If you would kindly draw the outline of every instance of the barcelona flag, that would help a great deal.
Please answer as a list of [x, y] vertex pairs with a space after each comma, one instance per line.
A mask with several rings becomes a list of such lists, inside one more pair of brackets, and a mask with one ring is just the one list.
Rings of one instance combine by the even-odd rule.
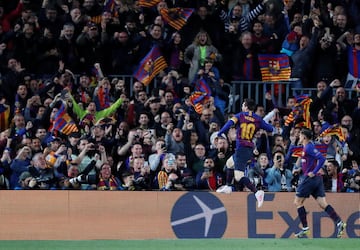
[[115, 0], [105, 0], [104, 5], [104, 6], [103, 10], [111, 13], [115, 12], [115, 10], [114, 10], [116, 5]]
[[104, 13], [105, 11], [111, 13], [112, 16], [114, 17], [118, 17], [119, 15], [117, 11], [118, 7], [119, 9], [120, 7], [119, 5], [115, 3], [115, 0], [105, 0], [104, 5]]
[[143, 7], [145, 7], [150, 8], [156, 6], [159, 2], [160, 4], [161, 0], [139, 0], [138, 5], [138, 6]]
[[146, 86], [147, 86], [158, 73], [163, 70], [168, 66], [158, 47], [154, 46], [147, 55], [143, 58], [134, 74], [134, 76], [137, 80], [141, 82]]
[[262, 80], [265, 81], [285, 81], [290, 79], [291, 71], [289, 60], [288, 56], [285, 54], [259, 54], [258, 56], [260, 68], [262, 76]]
[[291, 112], [285, 121], [285, 125], [287, 126], [294, 121], [300, 118], [304, 119], [303, 120], [303, 123], [299, 126], [300, 124], [297, 126], [302, 127], [311, 128], [310, 111], [309, 112], [310, 106], [312, 102], [311, 98], [307, 95], [301, 95], [296, 97], [296, 102]]
[[340, 142], [345, 142], [346, 140], [344, 133], [341, 127], [337, 124], [330, 126], [322, 132], [319, 136], [319, 137], [323, 137], [327, 135], [333, 135], [337, 136]]
[[194, 90], [198, 92], [201, 92], [207, 95], [208, 96], [212, 95], [211, 94], [211, 89], [208, 84], [206, 80], [203, 78], [201, 78], [197, 80], [195, 84]]
[[209, 101], [211, 94], [211, 89], [208, 84], [206, 80], [203, 78], [199, 78], [195, 83], [194, 91], [190, 97], [189, 99], [191, 104], [194, 108], [197, 113], [200, 114], [201, 114], [203, 109], [203, 105], [207, 103]]
[[65, 106], [66, 105], [62, 104], [58, 111], [55, 115], [53, 130], [54, 131], [58, 131], [66, 135], [68, 135], [73, 132], [78, 132], [78, 129], [74, 121], [73, 120], [66, 111]]
[[171, 9], [165, 8], [160, 9], [160, 13], [165, 22], [175, 29], [180, 30], [186, 23], [188, 19], [192, 14], [195, 10], [191, 8], [169, 8]]
[[9, 128], [10, 108], [10, 106], [4, 104], [0, 104], [0, 132], [1, 132]]
[[199, 91], [195, 91], [189, 98], [190, 102], [194, 109], [196, 113], [201, 114], [202, 114], [203, 109], [203, 105], [207, 103], [209, 100], [209, 95], [208, 95], [204, 92]]

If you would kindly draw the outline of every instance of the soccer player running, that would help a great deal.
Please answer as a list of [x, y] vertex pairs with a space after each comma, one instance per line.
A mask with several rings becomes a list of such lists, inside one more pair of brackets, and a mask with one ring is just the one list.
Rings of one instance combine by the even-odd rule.
[[[223, 127], [218, 133], [218, 136], [220, 136], [228, 131], [231, 127], [235, 125], [237, 130], [236, 149], [234, 155], [235, 168], [234, 173], [235, 181], [239, 182], [240, 186], [245, 186], [253, 192], [255, 193], [255, 196], [258, 203], [258, 207], [262, 206], [264, 199], [264, 190], [257, 190], [255, 186], [251, 182], [248, 177], [244, 175], [247, 163], [253, 156], [254, 144], [252, 140], [255, 134], [259, 129], [263, 129], [268, 132], [272, 132], [274, 127], [265, 122], [261, 117], [254, 113], [255, 107], [255, 102], [251, 99], [245, 99], [242, 104], [242, 112], [235, 114]], [[226, 185], [222, 187], [221, 186], [221, 190], [216, 192], [226, 193], [230, 193], [232, 190], [232, 186]]]
[[336, 234], [338, 238], [341, 237], [345, 229], [346, 225], [335, 211], [333, 207], [326, 202], [322, 176], [318, 172], [325, 162], [325, 157], [316, 149], [312, 140], [313, 132], [309, 129], [303, 128], [300, 133], [299, 143], [303, 144], [303, 154], [301, 158], [301, 170], [302, 172], [301, 181], [296, 191], [296, 194], [294, 202], [297, 208], [299, 218], [303, 226], [302, 230], [294, 235], [301, 239], [310, 233], [307, 221], [307, 213], [304, 207], [304, 201], [311, 195], [315, 198], [320, 207], [325, 210], [330, 217], [336, 224]]

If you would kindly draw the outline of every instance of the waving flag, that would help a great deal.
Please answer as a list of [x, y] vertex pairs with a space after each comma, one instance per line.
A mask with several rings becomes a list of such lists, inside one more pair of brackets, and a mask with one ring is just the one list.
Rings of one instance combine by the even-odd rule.
[[108, 12], [113, 13], [114, 11], [114, 9], [116, 5], [115, 0], [105, 0], [104, 5], [104, 6], [103, 10]]
[[209, 95], [206, 94], [206, 93], [198, 91], [195, 91], [190, 97], [189, 99], [192, 106], [193, 106], [196, 113], [201, 114], [203, 109], [203, 104], [207, 103], [209, 99]]
[[302, 111], [302, 116], [304, 120], [304, 127], [311, 129], [311, 125], [310, 108], [310, 104], [312, 103], [312, 99], [307, 95], [301, 95], [296, 97], [296, 106], [300, 106], [300, 108]]
[[10, 110], [10, 106], [4, 104], [0, 104], [0, 132], [1, 132], [9, 128], [9, 124]]
[[114, 17], [118, 17], [119, 15], [118, 10], [120, 7], [121, 6], [114, 1], [116, 0], [105, 0], [104, 5], [103, 11], [105, 12], [109, 12]]
[[288, 117], [285, 121], [285, 125], [287, 126], [294, 121], [302, 117], [303, 121], [301, 128], [302, 127], [311, 128], [310, 110], [309, 112], [311, 102], [312, 102], [311, 98], [307, 95], [301, 95], [296, 97], [296, 102], [294, 107]]
[[143, 7], [145, 7], [150, 8], [156, 6], [159, 2], [160, 4], [161, 0], [139, 0], [138, 5], [138, 6]]
[[285, 54], [259, 54], [258, 56], [260, 68], [262, 76], [262, 80], [265, 81], [281, 81], [288, 80], [290, 79], [291, 71], [289, 60], [288, 56]]
[[165, 22], [167, 23], [172, 27], [177, 30], [180, 30], [186, 23], [188, 19], [192, 14], [195, 10], [191, 8], [169, 8], [171, 9], [165, 8], [160, 9], [160, 13]]
[[66, 111], [65, 106], [64, 104], [61, 104], [61, 106], [56, 114], [55, 113], [54, 125], [52, 129], [54, 131], [58, 131], [66, 135], [68, 135], [72, 132], [78, 132], [78, 129], [74, 121], [73, 120]]
[[211, 94], [211, 90], [208, 84], [207, 85], [207, 81], [203, 78], [201, 78], [197, 80], [195, 84], [195, 89], [194, 87], [195, 91], [196, 91], [204, 93], [208, 96], [212, 95]]
[[345, 142], [346, 139], [342, 129], [338, 124], [334, 125], [333, 125], [324, 130], [319, 136], [319, 137], [323, 137], [327, 135], [336, 135], [339, 139], [340, 142]]
[[193, 92], [189, 99], [191, 104], [194, 108], [197, 113], [200, 114], [201, 114], [203, 109], [203, 105], [207, 103], [210, 98], [211, 94], [211, 90], [205, 79], [201, 78], [195, 82], [194, 92]]
[[140, 63], [138, 68], [134, 74], [134, 76], [137, 80], [141, 82], [146, 86], [147, 86], [158, 73], [163, 70], [167, 67], [167, 64], [164, 58], [161, 54], [160, 49], [156, 46], [154, 46], [150, 51], [142, 60]]

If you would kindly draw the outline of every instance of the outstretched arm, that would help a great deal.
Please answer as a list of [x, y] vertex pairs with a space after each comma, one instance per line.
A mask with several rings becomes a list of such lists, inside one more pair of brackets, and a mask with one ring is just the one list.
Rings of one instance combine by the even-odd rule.
[[221, 129], [218, 133], [218, 136], [220, 136], [225, 133], [229, 130], [231, 126], [233, 126], [235, 123], [231, 118]]

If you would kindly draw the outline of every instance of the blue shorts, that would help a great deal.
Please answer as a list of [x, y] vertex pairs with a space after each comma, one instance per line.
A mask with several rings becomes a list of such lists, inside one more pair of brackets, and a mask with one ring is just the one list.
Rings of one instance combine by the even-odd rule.
[[235, 150], [234, 158], [235, 166], [235, 170], [239, 170], [245, 172], [245, 170], [248, 164], [248, 160], [249, 161], [252, 159], [253, 155], [253, 148], [249, 147], [242, 147]]
[[308, 177], [307, 177], [300, 183], [296, 191], [296, 196], [299, 197], [307, 198], [311, 195], [312, 196], [316, 199], [319, 197], [325, 197], [325, 191], [323, 182], [323, 178], [317, 175], [312, 178]]

